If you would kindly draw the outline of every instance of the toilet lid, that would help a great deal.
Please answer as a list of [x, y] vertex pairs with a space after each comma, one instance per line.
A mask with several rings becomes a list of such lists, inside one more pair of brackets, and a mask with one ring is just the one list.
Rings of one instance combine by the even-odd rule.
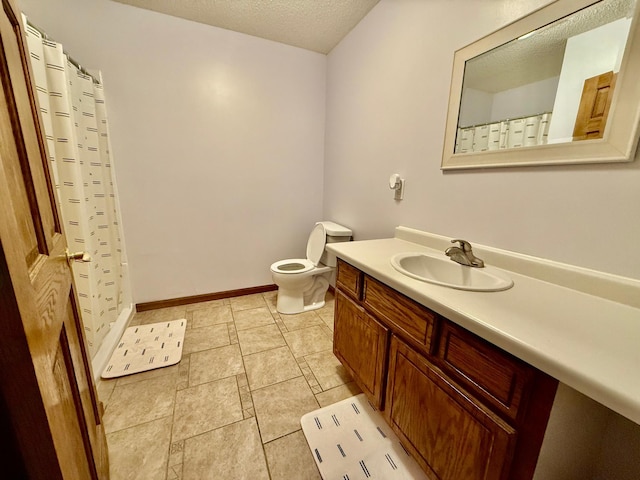
[[325, 249], [326, 237], [325, 227], [320, 223], [316, 224], [309, 237], [307, 245], [307, 259], [312, 262], [314, 266], [318, 266], [321, 257]]

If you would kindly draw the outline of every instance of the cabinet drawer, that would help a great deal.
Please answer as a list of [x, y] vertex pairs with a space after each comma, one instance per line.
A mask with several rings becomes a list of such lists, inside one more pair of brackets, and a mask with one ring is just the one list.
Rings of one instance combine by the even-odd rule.
[[425, 346], [425, 352], [429, 352], [436, 319], [435, 313], [370, 277], [365, 276], [364, 299], [365, 308], [372, 312], [380, 319], [402, 335], [417, 342], [421, 346]]
[[517, 418], [523, 394], [534, 376], [534, 369], [528, 365], [500, 349], [462, 328], [448, 321], [443, 321], [441, 328], [441, 333], [437, 356], [440, 360], [444, 369], [466, 387], [473, 391], [506, 417], [513, 420]]
[[349, 294], [354, 298], [358, 300], [361, 300], [363, 278], [364, 273], [339, 258], [337, 261], [338, 270], [337, 268], [337, 278], [336, 282], [338, 287]]

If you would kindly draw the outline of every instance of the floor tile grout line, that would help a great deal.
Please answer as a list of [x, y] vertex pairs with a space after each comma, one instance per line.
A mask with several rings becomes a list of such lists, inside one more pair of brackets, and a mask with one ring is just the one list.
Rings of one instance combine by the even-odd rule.
[[272, 384], [262, 386], [258, 388], [254, 389], [253, 388], [250, 393], [257, 392], [266, 388], [269, 388], [292, 380], [300, 378], [304, 378], [304, 374], [302, 374], [287, 379], [272, 383]]
[[[171, 427], [169, 438], [168, 452], [167, 457], [167, 462], [165, 474], [165, 479], [169, 474], [169, 466], [172, 448], [175, 443], [181, 443], [182, 454], [181, 471], [179, 478], [182, 478], [182, 473], [184, 462], [184, 439], [180, 442], [173, 442], [173, 436], [175, 424], [175, 415], [178, 393], [178, 384], [180, 379], [180, 375], [178, 370], [178, 378], [174, 385], [174, 391]], [[189, 388], [190, 380], [191, 361], [190, 353], [185, 355], [189, 360], [189, 364], [187, 374], [187, 388]], [[187, 321], [187, 328], [189, 328], [190, 323], [188, 318]]]
[[[255, 408], [251, 391], [247, 370], [244, 359], [244, 356], [240, 352], [240, 356], [242, 363], [242, 374], [240, 374], [244, 376], [244, 380], [247, 384], [242, 386], [247, 388], [246, 389], [251, 399], [251, 409], [253, 413], [252, 417], [256, 417]], [[245, 418], [245, 411], [246, 409], [243, 401], [242, 400], [242, 394], [240, 394], [241, 407], [243, 411], [243, 418]], [[240, 386], [238, 382], [238, 392], [240, 392]], [[238, 375], [236, 375], [236, 383], [238, 380]]]
[[[263, 437], [259, 422], [252, 391], [249, 381], [249, 379], [245, 362], [245, 355], [241, 354], [241, 358], [243, 366], [243, 371], [246, 378], [247, 384], [247, 388], [252, 402], [254, 415], [253, 416], [260, 440], [261, 447], [263, 455], [264, 462], [267, 470], [267, 474], [270, 480], [272, 479], [272, 477], [270, 469], [266, 451], [264, 445]], [[243, 411], [243, 418], [244, 416], [244, 409]], [[234, 318], [234, 324], [235, 322], [235, 316]]]
[[[258, 423], [257, 413], [255, 410], [255, 405], [249, 381], [249, 378], [247, 370], [244, 356], [242, 352], [242, 348], [240, 344], [239, 335], [238, 338], [238, 348], [240, 352], [240, 356], [242, 363], [242, 367], [243, 373], [246, 379], [247, 387], [248, 392], [251, 398], [252, 405], [252, 409], [254, 414], [253, 416], [255, 419], [258, 430], [261, 440], [262, 440]], [[232, 318], [235, 326], [235, 317], [232, 311]], [[244, 409], [242, 405], [242, 399], [241, 401], [241, 408], [243, 408], [243, 419], [244, 417]], [[240, 387], [238, 386], [238, 392]], [[265, 461], [266, 463], [266, 456]]]
[[116, 433], [123, 432], [130, 429], [139, 427], [145, 425], [164, 419], [174, 416], [171, 413], [171, 415], [167, 415], [160, 417], [155, 418], [138, 423], [126, 426], [126, 427], [111, 431], [107, 432], [105, 432], [105, 435], [111, 435]]

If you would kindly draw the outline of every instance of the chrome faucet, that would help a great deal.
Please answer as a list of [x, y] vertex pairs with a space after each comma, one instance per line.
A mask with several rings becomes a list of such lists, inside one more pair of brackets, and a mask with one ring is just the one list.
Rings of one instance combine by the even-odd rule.
[[445, 254], [452, 260], [462, 265], [481, 268], [484, 267], [484, 262], [473, 254], [472, 247], [470, 243], [464, 240], [459, 239], [455, 239], [450, 241], [453, 243], [459, 242], [460, 246], [449, 247], [445, 250]]

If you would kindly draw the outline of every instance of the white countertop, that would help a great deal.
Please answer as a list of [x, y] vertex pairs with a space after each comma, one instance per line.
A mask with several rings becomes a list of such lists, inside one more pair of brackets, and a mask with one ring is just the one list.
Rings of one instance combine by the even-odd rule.
[[[390, 258], [395, 254], [405, 252], [421, 252], [444, 255], [444, 250], [429, 247], [442, 244], [442, 237], [419, 243], [399, 238], [439, 237], [428, 233], [413, 231], [404, 235], [400, 226], [395, 238], [327, 244], [327, 249], [364, 272], [456, 323], [635, 422], [640, 425], [640, 308], [636, 305], [640, 294], [640, 281], [619, 277], [621, 281], [616, 289], [616, 279], [601, 284], [596, 271], [580, 279], [584, 291], [602, 286], [602, 291], [612, 290], [614, 299], [621, 291], [630, 302], [615, 301], [503, 268], [514, 281], [514, 287], [502, 292], [470, 292], [426, 283], [403, 275], [391, 267]], [[508, 261], [497, 261], [499, 255], [519, 255], [474, 245], [474, 253], [495, 268], [496, 263], [511, 265]], [[556, 269], [556, 277], [573, 279], [576, 272], [572, 270], [566, 275]], [[529, 265], [515, 270], [529, 270], [539, 277], [537, 269]], [[553, 269], [562, 268], [562, 264], [554, 264]], [[547, 266], [540, 260], [543, 269]], [[530, 263], [533, 257], [526, 257]]]

